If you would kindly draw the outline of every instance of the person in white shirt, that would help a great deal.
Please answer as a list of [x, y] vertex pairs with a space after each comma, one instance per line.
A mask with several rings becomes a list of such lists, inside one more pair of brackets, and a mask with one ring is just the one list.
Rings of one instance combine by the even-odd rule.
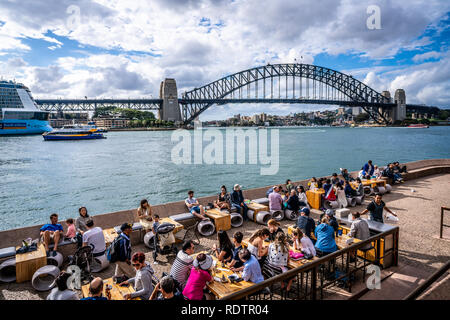
[[300, 207], [305, 207], [305, 206], [309, 208], [307, 196], [305, 190], [303, 186], [298, 186], [297, 189], [298, 194], [299, 202]]
[[93, 247], [93, 256], [96, 257], [104, 255], [106, 250], [105, 239], [103, 234], [103, 230], [99, 227], [94, 227], [94, 221], [91, 219], [87, 221], [86, 225], [88, 229], [83, 235], [83, 246], [89, 246]]
[[309, 255], [316, 256], [316, 251], [314, 245], [309, 237], [304, 234], [299, 228], [295, 228], [293, 232], [294, 242], [294, 249], [302, 251], [305, 254]]

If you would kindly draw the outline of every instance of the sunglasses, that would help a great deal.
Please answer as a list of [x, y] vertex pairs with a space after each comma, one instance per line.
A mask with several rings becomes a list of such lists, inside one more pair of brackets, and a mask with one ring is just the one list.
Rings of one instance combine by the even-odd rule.
[[141, 264], [139, 263], [132, 263], [132, 266], [139, 266]]

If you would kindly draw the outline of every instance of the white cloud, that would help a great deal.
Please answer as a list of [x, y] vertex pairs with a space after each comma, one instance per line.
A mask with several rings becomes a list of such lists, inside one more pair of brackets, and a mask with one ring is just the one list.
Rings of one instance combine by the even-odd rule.
[[440, 52], [432, 51], [421, 54], [417, 54], [411, 59], [415, 62], [420, 62], [425, 61], [431, 59], [436, 59], [440, 58], [443, 54]]

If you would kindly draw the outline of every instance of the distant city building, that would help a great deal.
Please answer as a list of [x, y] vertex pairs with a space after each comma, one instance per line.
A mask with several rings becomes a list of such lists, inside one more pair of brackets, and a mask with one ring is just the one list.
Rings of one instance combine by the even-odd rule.
[[128, 126], [130, 122], [130, 120], [129, 119], [119, 118], [94, 118], [93, 121], [94, 121], [96, 126], [98, 127], [105, 128], [123, 128]]

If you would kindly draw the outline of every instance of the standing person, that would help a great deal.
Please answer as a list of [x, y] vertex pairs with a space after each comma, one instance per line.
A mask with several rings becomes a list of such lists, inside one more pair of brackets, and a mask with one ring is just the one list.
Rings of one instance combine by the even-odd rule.
[[231, 199], [231, 206], [232, 208], [236, 208], [243, 216], [243, 221], [248, 220], [247, 212], [249, 210], [247, 205], [245, 204], [243, 195], [240, 184], [235, 184], [233, 190], [230, 197]]
[[181, 290], [185, 287], [187, 281], [193, 264], [194, 259], [190, 256], [195, 253], [194, 243], [190, 240], [183, 242], [182, 249], [178, 253], [172, 265], [171, 269], [170, 274], [179, 285]]
[[280, 223], [274, 219], [270, 219], [267, 223], [267, 226], [269, 230], [270, 234], [269, 239], [270, 241], [274, 241], [276, 237], [279, 233], [284, 233], [280, 226]]
[[158, 237], [157, 230], [160, 225], [159, 219], [160, 219], [159, 215], [155, 214], [154, 216], [153, 223], [151, 229], [154, 235], [153, 237], [154, 245], [154, 251], [153, 256], [154, 260], [153, 264], [158, 264], [157, 260], [157, 255]]
[[328, 224], [329, 222], [327, 217], [324, 217], [321, 224], [316, 228], [315, 233], [317, 240], [315, 244], [316, 252], [319, 257], [321, 257], [331, 253], [337, 251], [337, 246], [335, 240], [335, 233], [333, 228]]
[[67, 282], [71, 274], [67, 273], [63, 270], [56, 279], [55, 281], [56, 285], [47, 297], [46, 300], [79, 300], [78, 294], [74, 291], [70, 290], [67, 285]]
[[245, 249], [243, 249], [239, 251], [239, 256], [240, 260], [242, 260], [244, 264], [244, 267], [242, 277], [244, 281], [246, 281], [255, 283], [259, 283], [263, 281], [264, 281], [264, 277], [262, 276], [261, 267], [256, 258], [251, 254], [249, 250]]
[[94, 221], [91, 219], [87, 221], [86, 225], [88, 229], [83, 235], [83, 246], [90, 246], [93, 248], [92, 252], [94, 257], [98, 257], [104, 255], [106, 250], [105, 239], [103, 234], [103, 230], [99, 227], [94, 227]]
[[270, 232], [268, 228], [262, 228], [253, 233], [248, 242], [248, 244], [247, 248], [250, 253], [255, 256], [255, 257], [260, 263], [262, 265], [264, 261], [268, 251], [268, 247], [264, 246], [264, 241], [269, 238], [270, 234]]
[[217, 201], [216, 199], [214, 202], [214, 207], [219, 209], [222, 210], [224, 209], [231, 210], [230, 199], [230, 194], [228, 193], [225, 185], [222, 185], [221, 187], [221, 191], [218, 195]]
[[84, 232], [88, 230], [86, 223], [90, 218], [90, 217], [86, 208], [86, 207], [83, 206], [78, 209], [79, 213], [79, 217], [77, 218], [75, 223], [76, 231], [82, 235]]
[[56, 256], [56, 253], [59, 241], [63, 235], [63, 229], [62, 225], [58, 223], [58, 214], [54, 213], [50, 215], [50, 224], [46, 224], [41, 227], [40, 230], [41, 242], [43, 242], [48, 256], [50, 255], [49, 247], [51, 240], [55, 244], [52, 252], [52, 256]]
[[282, 210], [283, 202], [283, 200], [279, 192], [280, 192], [280, 190], [278, 186], [274, 186], [274, 192], [270, 193], [269, 196], [269, 208], [271, 213]]
[[137, 209], [137, 219], [138, 221], [142, 226], [145, 230], [147, 232], [151, 230], [152, 222], [153, 218], [152, 209], [150, 205], [147, 200], [148, 199], [145, 199], [141, 200], [140, 205]]
[[118, 255], [116, 263], [115, 273], [114, 277], [119, 284], [127, 279], [135, 277], [136, 273], [134, 269], [131, 265], [131, 246], [130, 237], [132, 230], [132, 225], [128, 223], [124, 223], [121, 227], [121, 234], [117, 237], [120, 237], [119, 242], [118, 249], [119, 249], [117, 253]]
[[207, 283], [214, 281], [211, 274], [210, 270], [213, 264], [213, 260], [211, 256], [203, 253], [199, 253], [193, 263], [193, 267], [192, 268], [187, 282], [183, 292], [184, 297], [188, 300], [207, 300], [207, 298], [203, 291], [203, 289]]
[[311, 234], [313, 234], [315, 229], [315, 221], [309, 216], [310, 214], [310, 210], [305, 207], [301, 209], [299, 219], [298, 217], [297, 223], [297, 227], [304, 233], [309, 237], [311, 238]]
[[242, 244], [243, 236], [242, 232], [238, 231], [234, 233], [233, 238], [233, 246], [234, 244], [233, 252], [233, 256], [231, 261], [229, 265], [229, 268], [234, 271], [242, 271], [243, 267], [243, 263], [240, 259], [239, 256], [239, 252], [242, 248]]
[[397, 217], [397, 215], [387, 207], [382, 199], [382, 195], [378, 193], [375, 197], [375, 201], [374, 199], [361, 214], [362, 215], [366, 214], [370, 211], [369, 219], [373, 221], [384, 223], [383, 214], [383, 208], [394, 216]]
[[303, 186], [298, 186], [297, 188], [299, 201], [299, 205], [302, 207], [307, 207], [309, 208], [307, 197], [305, 190]]
[[217, 247], [215, 243], [213, 246], [213, 250], [218, 260], [224, 263], [230, 262], [233, 256], [233, 246], [228, 236], [226, 231], [222, 230], [219, 230], [217, 234], [218, 238], [219, 246]]
[[203, 220], [207, 219], [205, 216], [205, 212], [203, 206], [199, 204], [198, 200], [194, 197], [194, 191], [190, 190], [189, 192], [188, 190], [188, 197], [185, 201], [185, 203], [191, 214], [200, 219]]
[[136, 271], [136, 276], [125, 281], [119, 285], [134, 285], [135, 292], [123, 296], [127, 300], [139, 297], [144, 300], [148, 300], [150, 296], [153, 291], [152, 276], [154, 274], [154, 270], [152, 268], [145, 260], [145, 254], [141, 252], [137, 252], [133, 254], [131, 261], [132, 261], [132, 265]]
[[106, 290], [106, 293], [107, 297], [103, 297], [103, 289], [104, 285], [103, 281], [100, 277], [96, 277], [90, 282], [89, 289], [89, 296], [81, 299], [82, 300], [111, 300], [111, 294], [110, 290]]

